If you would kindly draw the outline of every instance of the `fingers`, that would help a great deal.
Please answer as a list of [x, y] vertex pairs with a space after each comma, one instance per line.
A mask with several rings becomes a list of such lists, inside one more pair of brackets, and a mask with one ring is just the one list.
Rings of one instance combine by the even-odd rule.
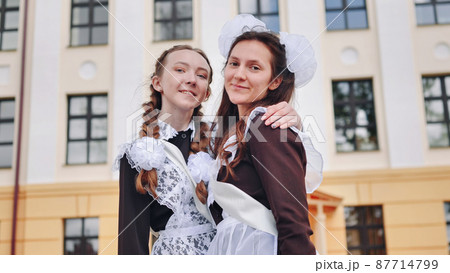
[[288, 114], [292, 108], [288, 103], [284, 102], [280, 102], [280, 103], [270, 106], [267, 108], [267, 112], [263, 115], [262, 120], [266, 120], [265, 125], [267, 126], [272, 124], [278, 120], [279, 118], [284, 116]]

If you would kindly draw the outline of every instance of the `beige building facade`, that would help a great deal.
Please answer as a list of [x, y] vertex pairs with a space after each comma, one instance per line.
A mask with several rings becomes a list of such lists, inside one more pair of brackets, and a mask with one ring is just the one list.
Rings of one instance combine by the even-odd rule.
[[[2, 16], [9, 14], [10, 25], [0, 25], [1, 34], [17, 31], [17, 40], [8, 40], [15, 48], [0, 47], [0, 113], [13, 100], [13, 117], [0, 115], [0, 150], [11, 151], [11, 155], [2, 154], [0, 173], [0, 254], [11, 254], [13, 241], [16, 254], [61, 254], [73, 252], [76, 242], [89, 242], [97, 254], [117, 254], [118, 173], [111, 170], [120, 145], [135, 136], [140, 104], [148, 95], [148, 79], [155, 61], [163, 50], [175, 44], [187, 44], [204, 49], [210, 59], [215, 73], [212, 86], [213, 94], [205, 106], [207, 114], [214, 115], [221, 96], [223, 59], [218, 52], [217, 41], [222, 24], [253, 4], [260, 16], [277, 20], [280, 31], [303, 34], [311, 41], [316, 53], [318, 68], [313, 80], [305, 87], [297, 91], [293, 104], [303, 118], [304, 129], [312, 134], [316, 146], [324, 158], [324, 179], [317, 192], [309, 196], [313, 239], [321, 254], [347, 254], [347, 250], [356, 254], [448, 254], [450, 238], [450, 131], [450, 13], [440, 5], [422, 6], [411, 0], [389, 1], [385, 0], [355, 1], [355, 5], [347, 7], [345, 1], [280, 0], [276, 1], [200, 0], [164, 1], [138, 0], [80, 1], [60, 0], [11, 1], [0, 0]], [[368, 83], [370, 93], [363, 102], [374, 110], [364, 118], [370, 121], [360, 123], [358, 101], [342, 102], [335, 99], [340, 85], [349, 87], [352, 93], [356, 82]], [[177, 27], [176, 22], [164, 19], [166, 7], [181, 2], [183, 26], [178, 32], [167, 26]], [[338, 109], [349, 106], [356, 114], [343, 117], [357, 119], [356, 128], [342, 121]], [[76, 119], [91, 122], [85, 137], [76, 132]], [[423, 15], [431, 8], [438, 9], [436, 23], [423, 24], [430, 18]], [[80, 219], [81, 232], [71, 231], [67, 219]], [[88, 114], [75, 113], [79, 101], [87, 102]], [[441, 86], [424, 87], [426, 79], [441, 81]], [[436, 137], [436, 126], [447, 127], [447, 143], [444, 133]], [[106, 101], [99, 110], [91, 105], [97, 100]], [[437, 101], [443, 102], [442, 110], [431, 105]], [[427, 92], [432, 92], [443, 91], [440, 96], [429, 96]], [[13, 124], [7, 133], [4, 124]], [[363, 128], [377, 128], [374, 133]], [[94, 119], [101, 124], [94, 128]], [[95, 151], [104, 156], [95, 158]], [[340, 14], [334, 22], [333, 14]]]

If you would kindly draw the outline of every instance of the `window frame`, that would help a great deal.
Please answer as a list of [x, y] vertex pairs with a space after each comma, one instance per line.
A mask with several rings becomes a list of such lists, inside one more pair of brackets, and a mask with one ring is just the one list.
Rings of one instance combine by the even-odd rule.
[[[12, 123], [13, 127], [13, 131], [15, 128], [15, 116], [11, 118], [2, 118], [1, 114], [0, 117], [0, 124], [5, 123]], [[15, 107], [16, 101], [15, 103], [15, 98], [0, 98], [0, 112], [3, 102], [12, 101], [14, 104], [14, 112], [15, 110], [16, 105]], [[13, 137], [12, 141], [0, 142], [0, 146], [7, 146], [11, 145], [12, 149], [14, 149], [14, 131], [13, 133]], [[12, 150], [11, 160], [10, 165], [0, 165], [0, 169], [8, 169], [12, 168], [13, 158], [14, 150]]]
[[[372, 152], [380, 150], [379, 141], [377, 121], [376, 115], [375, 100], [375, 96], [373, 88], [373, 79], [358, 79], [356, 80], [332, 80], [332, 91], [333, 109], [335, 128], [335, 142], [336, 152], [340, 154], [348, 153], [361, 152]], [[351, 151], [339, 151], [336, 140], [337, 130], [340, 129], [352, 129], [356, 130], [358, 128], [374, 128], [375, 133], [376, 137], [376, 149], [366, 150], [358, 149], [356, 134], [356, 132], [352, 142], [354, 149]], [[374, 116], [373, 119], [373, 123], [369, 123], [368, 125], [358, 125], [356, 122], [357, 118], [356, 107], [361, 105], [367, 105], [370, 104], [373, 109]], [[354, 92], [353, 83], [357, 82], [365, 82], [369, 83], [371, 94], [372, 92], [372, 100], [358, 100], [354, 98]], [[351, 116], [351, 120], [350, 124], [346, 125], [336, 125], [336, 108], [339, 106], [343, 106], [347, 105], [350, 107]], [[344, 100], [340, 100], [336, 101], [334, 98], [334, 93], [335, 91], [334, 86], [339, 83], [347, 83], [349, 86], [349, 97], [348, 101]]]
[[[86, 244], [87, 240], [91, 239], [95, 239], [99, 240], [99, 217], [79, 217], [77, 218], [65, 218], [63, 227], [64, 229], [63, 255], [98, 255], [98, 248], [96, 254], [89, 254], [85, 253], [77, 254], [67, 254], [66, 251], [67, 241], [70, 240], [74, 240], [79, 239], [81, 242], [81, 249], [85, 250], [86, 248]], [[80, 219], [82, 223], [81, 230], [81, 236], [66, 236], [66, 230], [67, 220], [72, 220], [75, 219]], [[97, 231], [97, 235], [92, 235], [88, 236], [84, 234], [85, 230], [85, 220], [87, 219], [97, 219], [98, 221]]]
[[[437, 6], [441, 4], [450, 4], [450, 0], [445, 1], [447, 2], [442, 2], [435, 0], [430, 0], [430, 3], [417, 3], [414, 1], [416, 15], [416, 23], [418, 26], [422, 26], [441, 25], [446, 25], [450, 24], [450, 22], [446, 23], [439, 23], [438, 21]], [[430, 23], [420, 24], [418, 21], [417, 14], [417, 10], [416, 8], [419, 6], [431, 6], [433, 9], [433, 19], [434, 23]]]
[[[445, 214], [449, 213], [450, 215], [450, 213], [447, 209], [446, 207], [448, 206], [450, 209], [450, 202], [444, 202], [444, 210], [445, 216], [444, 214], [446, 221], [446, 227], [447, 231], [450, 225], [450, 220], [447, 220], [447, 215]], [[448, 251], [450, 255], [450, 234], [447, 234]]]
[[[94, 23], [94, 10], [96, 6], [100, 7], [104, 6], [109, 7], [109, 0], [99, 0], [100, 4], [97, 0], [87, 0], [89, 3], [74, 3], [75, 0], [71, 0], [71, 5], [70, 28], [70, 41], [69, 43], [70, 47], [92, 46], [95, 45], [107, 45], [109, 42], [109, 13], [108, 15], [108, 19], [106, 23]], [[72, 44], [74, 43], [73, 39], [72, 30], [76, 28], [86, 28], [86, 26], [89, 30], [88, 44]], [[87, 7], [89, 12], [88, 19], [88, 24], [73, 24], [74, 14], [74, 8], [83, 8]], [[104, 43], [93, 43], [93, 27], [107, 27], [107, 41]]]
[[[450, 90], [447, 90], [446, 84], [444, 79], [448, 77], [450, 78], [450, 74], [446, 74], [445, 75], [429, 76], [422, 75], [422, 91], [424, 102], [425, 120], [427, 128], [429, 124], [445, 124], [447, 128], [447, 132], [448, 144], [447, 146], [431, 146], [430, 140], [427, 134], [427, 139], [429, 146], [429, 148], [434, 149], [438, 149], [450, 147], [450, 111], [449, 107], [450, 101], [450, 95], [447, 96], [447, 92], [450, 94]], [[426, 104], [427, 101], [440, 101], [443, 103], [444, 117], [444, 121], [428, 121], [427, 117], [427, 113]], [[441, 88], [441, 96], [435, 96], [425, 97], [424, 79], [429, 79], [431, 78], [439, 79]]]
[[[260, 1], [262, 0], [253, 0], [256, 1], [256, 13], [252, 13], [252, 15], [260, 20], [262, 20], [261, 17], [264, 16], [271, 16], [276, 15], [278, 18], [278, 23], [279, 29], [277, 30], [270, 29], [274, 32], [277, 33], [281, 31], [280, 21], [279, 6], [279, 2], [278, 0], [274, 0], [277, 4], [277, 11], [275, 12], [263, 13], [261, 10], [261, 5]], [[238, 13], [240, 14], [242, 13], [240, 10], [240, 1], [249, 1], [247, 0], [238, 0]]]
[[[346, 225], [346, 235], [349, 230], [355, 230], [359, 231], [360, 239], [360, 246], [348, 246], [348, 242], [346, 239], [347, 245], [347, 250], [351, 252], [351, 250], [358, 250], [362, 252], [361, 255], [370, 255], [370, 250], [381, 250], [385, 252], [382, 254], [373, 254], [376, 255], [387, 255], [386, 247], [386, 243], [384, 223], [384, 219], [383, 206], [381, 205], [369, 205], [367, 206], [347, 206], [343, 209], [351, 208], [355, 208], [357, 210], [359, 215], [362, 215], [363, 223], [358, 223], [357, 225], [351, 226]], [[382, 224], [366, 224], [366, 217], [369, 212], [368, 209], [378, 207], [379, 207], [381, 211], [382, 215], [381, 214]], [[368, 237], [369, 230], [376, 230], [381, 228], [383, 231], [383, 244], [377, 245], [370, 245]]]
[[[6, 32], [18, 32], [20, 24], [20, 3], [19, 1], [19, 6], [15, 7], [6, 7], [6, 1], [8, 0], [0, 0], [1, 3], [0, 8], [0, 51], [13, 51], [17, 50], [18, 46], [18, 39], [15, 48], [7, 49], [3, 49], [3, 34]], [[18, 24], [17, 28], [11, 28], [5, 29], [6, 12], [17, 11], [19, 16], [18, 20]]]
[[[351, 7], [351, 5], [347, 6], [346, 2], [349, 0], [341, 0], [343, 8], [327, 8], [326, 1], [327, 0], [324, 0], [325, 12], [326, 27], [327, 31], [333, 31], [354, 30], [360, 30], [369, 29], [369, 24], [367, 6], [366, 0], [361, 0], [365, 2], [363, 7]], [[365, 11], [365, 15], [366, 27], [362, 28], [349, 28], [348, 20], [348, 12], [350, 11], [354, 11], [357, 10], [361, 10]], [[327, 20], [327, 16], [328, 12], [337, 12], [341, 13], [340, 16], [344, 16], [344, 22], [345, 26], [344, 28], [334, 29], [330, 29], [329, 26], [330, 23]], [[336, 17], [331, 20], [334, 21]]]
[[[179, 0], [154, 0], [153, 7], [153, 41], [156, 42], [174, 41], [183, 40], [192, 40], [194, 37], [194, 28], [193, 15], [194, 11], [193, 0], [177, 1]], [[192, 25], [192, 36], [189, 38], [181, 38], [177, 37], [175, 25], [178, 23], [185, 21], [190, 21]], [[176, 2], [187, 2], [189, 1], [191, 2], [192, 12], [191, 17], [187, 18], [182, 18], [178, 19], [176, 15]], [[171, 2], [171, 19], [157, 19], [156, 12], [157, 12], [156, 5], [159, 2]], [[156, 27], [157, 23], [171, 24], [173, 26], [172, 30], [172, 34], [169, 38], [165, 39], [156, 39]]]
[[[69, 95], [67, 100], [68, 104], [67, 111], [67, 121], [66, 156], [66, 165], [71, 166], [90, 164], [103, 164], [107, 163], [107, 156], [108, 152], [106, 149], [105, 162], [89, 162], [90, 150], [90, 141], [108, 141], [107, 132], [105, 137], [101, 138], [93, 138], [90, 136], [91, 132], [91, 120], [94, 118], [106, 118], [108, 126], [108, 108], [105, 114], [92, 114], [92, 97], [106, 97], [108, 103], [108, 94], [91, 94], [87, 95]], [[69, 155], [69, 142], [81, 142], [85, 141], [87, 144], [86, 162], [82, 163], [68, 163]], [[84, 119], [87, 121], [86, 138], [81, 139], [70, 140], [70, 121], [73, 119]], [[70, 100], [73, 98], [78, 98], [81, 97], [87, 97], [87, 111], [86, 115], [70, 115], [70, 108], [71, 107]], [[108, 131], [108, 127], [107, 125], [106, 131]]]

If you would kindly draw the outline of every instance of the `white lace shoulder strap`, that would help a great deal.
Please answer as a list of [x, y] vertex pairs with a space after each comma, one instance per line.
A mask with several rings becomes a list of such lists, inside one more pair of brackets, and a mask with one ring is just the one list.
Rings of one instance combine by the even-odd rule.
[[197, 184], [192, 177], [181, 152], [176, 146], [167, 141], [163, 140], [164, 149], [168, 158], [182, 170], [183, 170], [191, 182], [193, 189], [193, 195], [195, 204], [199, 212], [208, 220], [212, 223], [214, 223], [213, 219], [208, 208], [206, 204], [202, 204], [195, 193], [195, 189]]

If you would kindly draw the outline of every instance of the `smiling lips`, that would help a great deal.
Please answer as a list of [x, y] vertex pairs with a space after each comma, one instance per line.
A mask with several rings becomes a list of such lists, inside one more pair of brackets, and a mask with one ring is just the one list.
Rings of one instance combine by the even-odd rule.
[[232, 84], [230, 85], [236, 89], [248, 89], [248, 87], [236, 84]]
[[194, 96], [195, 96], [195, 93], [189, 90], [180, 90], [178, 91], [184, 94], [188, 94]]

